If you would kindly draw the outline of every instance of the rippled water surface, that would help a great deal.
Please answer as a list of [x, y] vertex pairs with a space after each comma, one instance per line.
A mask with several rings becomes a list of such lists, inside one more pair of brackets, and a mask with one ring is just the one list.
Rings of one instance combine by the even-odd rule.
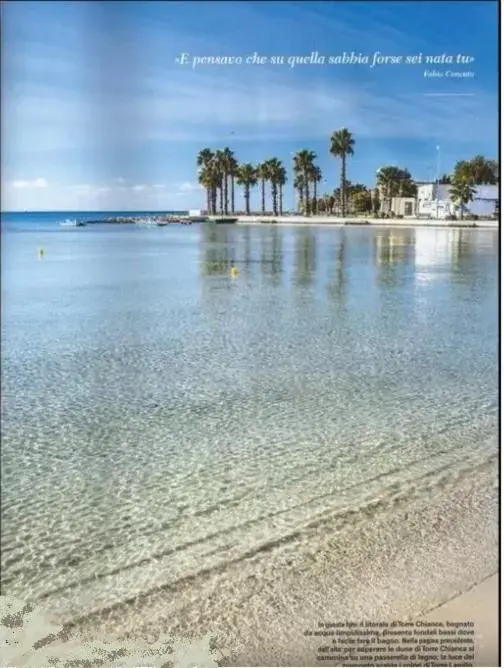
[[[78, 229], [4, 225], [2, 249], [2, 397], [2, 592], [42, 600], [68, 617], [94, 610], [242, 558], [296, 537], [309, 523], [341, 508], [357, 507], [370, 493], [378, 499], [388, 491], [444, 471], [488, 463], [497, 452], [497, 363], [498, 236], [495, 231], [450, 229], [380, 229], [202, 225], [148, 229], [99, 225]], [[240, 271], [236, 279], [229, 276], [231, 260]], [[46, 250], [43, 259], [36, 258], [39, 246]]]

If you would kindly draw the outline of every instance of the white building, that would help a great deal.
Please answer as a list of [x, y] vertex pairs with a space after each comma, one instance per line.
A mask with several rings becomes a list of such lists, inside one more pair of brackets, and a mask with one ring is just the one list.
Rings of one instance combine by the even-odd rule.
[[[450, 194], [451, 184], [437, 184], [432, 183], [417, 183], [417, 214], [421, 217], [426, 217], [444, 219], [458, 213], [458, 203], [452, 201]], [[499, 187], [496, 185], [482, 185], [474, 187], [475, 192], [472, 200], [465, 207], [465, 212], [471, 214], [481, 217], [492, 217], [496, 213], [499, 200]]]

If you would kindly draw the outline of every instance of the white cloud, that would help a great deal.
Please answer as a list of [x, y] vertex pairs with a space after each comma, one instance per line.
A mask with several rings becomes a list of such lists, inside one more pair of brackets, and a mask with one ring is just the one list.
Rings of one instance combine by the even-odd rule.
[[139, 184], [131, 186], [119, 185], [114, 178], [109, 184], [95, 184], [90, 183], [70, 184], [47, 183], [46, 188], [19, 188], [19, 181], [8, 181], [3, 184], [2, 207], [3, 211], [36, 210], [73, 210], [77, 211], [94, 210], [163, 210], [196, 208], [204, 204], [201, 200], [201, 187], [197, 184], [189, 182], [166, 184], [157, 183], [151, 184]]
[[30, 189], [47, 188], [49, 184], [45, 178], [37, 178], [33, 180], [14, 180], [12, 183], [12, 187], [18, 189]]
[[200, 184], [191, 182], [183, 182], [177, 186], [177, 189], [182, 192], [192, 192], [197, 191], [202, 189], [202, 186]]
[[[307, 140], [325, 137], [335, 126], [348, 126], [356, 136], [378, 139], [411, 139], [475, 144], [496, 137], [497, 117], [497, 95], [471, 87], [472, 97], [430, 97], [424, 95], [424, 79], [420, 70], [411, 71], [410, 82], [398, 79], [381, 86], [371, 77], [366, 84], [322, 78], [321, 74], [306, 82], [293, 78], [282, 68], [276, 73], [264, 72], [260, 78], [249, 70], [233, 70], [233, 79], [228, 71], [217, 78], [215, 70], [193, 71], [183, 76], [178, 72], [169, 77], [147, 68], [142, 80], [143, 90], [126, 94], [112, 90], [102, 93], [100, 97], [76, 95], [57, 87], [18, 85], [15, 91], [7, 89], [3, 92], [4, 117], [11, 119], [4, 140], [4, 154], [82, 148], [111, 151], [116, 146], [140, 146], [146, 141], [203, 141], [210, 137], [215, 141], [303, 138]], [[123, 178], [118, 176], [117, 183], [126, 184]], [[414, 77], [418, 77], [418, 87], [412, 83]]]

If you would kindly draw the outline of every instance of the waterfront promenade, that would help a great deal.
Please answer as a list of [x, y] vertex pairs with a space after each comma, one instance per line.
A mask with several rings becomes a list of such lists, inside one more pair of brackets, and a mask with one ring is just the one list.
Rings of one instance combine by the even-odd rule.
[[333, 216], [295, 216], [291, 215], [283, 216], [254, 215], [252, 216], [238, 216], [237, 222], [241, 224], [262, 224], [275, 223], [281, 225], [316, 225], [353, 226], [364, 225], [404, 227], [470, 227], [497, 229], [499, 225], [499, 220], [466, 220], [460, 221], [429, 219], [409, 218], [365, 218], [345, 218]]

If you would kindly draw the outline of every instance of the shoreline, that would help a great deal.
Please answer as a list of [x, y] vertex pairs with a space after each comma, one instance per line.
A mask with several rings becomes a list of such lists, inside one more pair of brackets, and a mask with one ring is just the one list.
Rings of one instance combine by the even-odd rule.
[[[312, 522], [295, 540], [279, 543], [273, 551], [261, 550], [242, 559], [231, 560], [215, 569], [192, 573], [190, 577], [99, 613], [75, 620], [77, 629], [87, 641], [99, 637], [144, 644], [145, 639], [203, 637], [212, 634], [224, 659], [222, 666], [295, 666], [322, 665], [316, 658], [317, 640], [307, 638], [304, 632], [317, 627], [319, 621], [387, 620], [474, 621], [476, 641], [474, 666], [491, 666], [496, 653], [496, 574], [497, 570], [495, 524], [496, 505], [495, 486], [495, 455], [463, 466], [447, 467], [402, 485], [399, 495], [389, 488], [392, 497], [372, 494], [356, 506], [352, 503], [350, 521], [342, 521], [342, 515], [331, 513]], [[461, 508], [460, 497], [469, 500]]]
[[499, 665], [499, 617], [498, 613], [499, 605], [499, 574], [495, 573], [458, 595], [418, 618], [419, 620], [432, 622], [437, 621], [458, 621], [462, 622], [473, 621], [476, 640], [474, 666], [495, 667]]
[[410, 218], [406, 219], [390, 218], [377, 219], [371, 218], [358, 219], [322, 216], [313, 217], [299, 216], [282, 216], [274, 217], [253, 215], [255, 216], [237, 216], [237, 224], [262, 225], [273, 225], [292, 226], [296, 225], [317, 226], [358, 227], [368, 227], [373, 226], [384, 227], [435, 227], [453, 229], [469, 229], [473, 228], [494, 229], [499, 229], [499, 220], [482, 220], [454, 221]]

